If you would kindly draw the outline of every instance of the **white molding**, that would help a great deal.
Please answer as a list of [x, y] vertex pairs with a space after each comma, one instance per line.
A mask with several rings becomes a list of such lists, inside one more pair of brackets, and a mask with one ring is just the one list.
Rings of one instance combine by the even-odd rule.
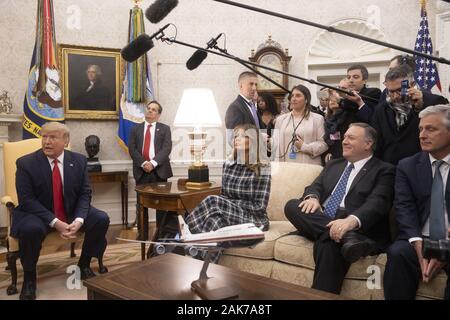
[[[394, 55], [394, 51], [390, 49], [378, 45], [337, 34], [325, 31], [321, 31], [316, 36], [308, 50], [305, 61], [306, 77], [320, 82], [320, 78], [329, 78], [322, 82], [333, 84], [332, 81], [338, 83], [340, 77], [346, 74], [346, 70], [349, 65], [357, 63], [363, 64], [368, 68], [370, 76], [369, 83], [372, 87], [382, 87], [383, 80], [389, 61]], [[387, 41], [385, 34], [379, 29], [362, 19], [353, 18], [345, 18], [335, 22], [331, 26], [382, 41]], [[315, 85], [307, 84], [312, 94], [312, 104], [317, 106], [318, 102], [316, 94], [319, 88]]]
[[[445, 4], [447, 7], [445, 12], [440, 13], [436, 15], [436, 42], [434, 45], [435, 50], [439, 50], [439, 56], [444, 57], [450, 60], [450, 4]], [[450, 93], [448, 92], [450, 83], [450, 66], [443, 64], [438, 64], [439, 74], [441, 82], [442, 88], [442, 95], [450, 99]]]

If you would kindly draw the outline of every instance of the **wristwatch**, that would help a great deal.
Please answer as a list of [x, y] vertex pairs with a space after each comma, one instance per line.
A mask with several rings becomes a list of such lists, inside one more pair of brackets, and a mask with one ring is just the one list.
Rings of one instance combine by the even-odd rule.
[[303, 198], [303, 201], [307, 200], [311, 198], [313, 198], [319, 200], [319, 197], [315, 194], [310, 194], [306, 196]]

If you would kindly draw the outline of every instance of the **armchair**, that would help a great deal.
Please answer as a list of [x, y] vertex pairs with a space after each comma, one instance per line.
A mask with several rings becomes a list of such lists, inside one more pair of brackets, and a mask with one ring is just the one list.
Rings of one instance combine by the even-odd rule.
[[[5, 194], [0, 200], [1, 204], [6, 206], [8, 233], [7, 246], [8, 250], [6, 258], [7, 260], [7, 269], [9, 269], [11, 273], [11, 284], [7, 289], [7, 294], [10, 295], [18, 293], [17, 286], [17, 269], [16, 262], [19, 257], [19, 243], [17, 239], [10, 236], [10, 232], [9, 229], [14, 208], [18, 205], [18, 199], [15, 186], [16, 164], [16, 160], [22, 156], [35, 151], [41, 148], [41, 139], [30, 139], [16, 142], [5, 142], [3, 146], [5, 193]], [[72, 239], [62, 239], [57, 232], [51, 232], [46, 238], [42, 245], [43, 248], [50, 243], [54, 244], [60, 242], [70, 243], [70, 257], [75, 257], [75, 246], [76, 242], [80, 241], [84, 238], [84, 234], [78, 234], [76, 238]], [[101, 260], [99, 258], [100, 270], [103, 266]]]

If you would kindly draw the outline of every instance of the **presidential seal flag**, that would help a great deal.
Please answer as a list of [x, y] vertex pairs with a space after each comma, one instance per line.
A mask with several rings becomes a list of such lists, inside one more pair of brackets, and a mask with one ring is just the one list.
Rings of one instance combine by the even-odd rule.
[[[153, 87], [150, 67], [147, 54], [144, 54], [135, 61], [131, 63], [126, 63], [126, 68], [123, 86], [123, 91], [120, 104], [119, 117], [118, 142], [123, 149], [128, 152], [127, 144], [130, 133], [133, 126], [144, 121], [144, 110], [146, 102], [153, 99]], [[145, 32], [143, 12], [139, 6], [135, 5], [130, 12], [128, 38], [128, 44]]]
[[60, 82], [60, 76], [56, 56], [56, 46], [54, 25], [53, 6], [52, 0], [38, 0], [38, 4], [36, 26], [36, 38], [29, 73], [27, 91], [25, 95], [24, 104], [23, 139], [40, 137], [40, 131], [41, 127], [45, 122], [52, 121], [64, 121], [64, 111], [61, 100], [62, 96]]

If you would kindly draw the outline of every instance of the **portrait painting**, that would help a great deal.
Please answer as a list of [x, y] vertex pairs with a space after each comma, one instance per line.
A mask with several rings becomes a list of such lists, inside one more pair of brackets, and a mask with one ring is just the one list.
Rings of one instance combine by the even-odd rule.
[[121, 79], [123, 78], [122, 63], [120, 53], [120, 49], [113, 49], [86, 47], [67, 45], [60, 44], [59, 50], [62, 79], [63, 97], [63, 102], [65, 109], [65, 117], [79, 119], [117, 119], [121, 94]]

